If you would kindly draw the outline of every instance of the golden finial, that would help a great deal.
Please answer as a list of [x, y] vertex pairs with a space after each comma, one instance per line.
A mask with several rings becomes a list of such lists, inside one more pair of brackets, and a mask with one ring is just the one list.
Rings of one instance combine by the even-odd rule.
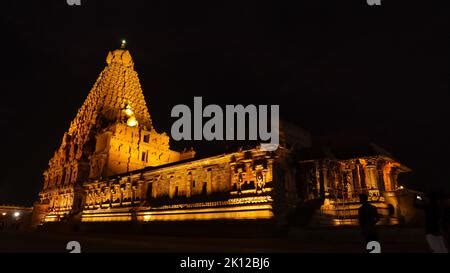
[[122, 39], [121, 44], [121, 49], [125, 49], [126, 45], [126, 40], [124, 39]]

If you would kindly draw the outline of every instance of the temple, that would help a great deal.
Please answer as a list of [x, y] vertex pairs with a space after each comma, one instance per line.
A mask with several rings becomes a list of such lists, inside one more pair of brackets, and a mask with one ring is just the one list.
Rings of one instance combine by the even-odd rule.
[[43, 187], [34, 206], [32, 224], [36, 226], [69, 220], [79, 223], [98, 222], [144, 222], [173, 221], [240, 220], [284, 222], [292, 215], [298, 215], [308, 209], [313, 212], [307, 223], [313, 225], [355, 224], [358, 203], [357, 195], [366, 192], [370, 197], [370, 201], [378, 207], [385, 224], [397, 224], [402, 218], [399, 199], [401, 189], [397, 181], [397, 175], [410, 170], [391, 157], [382, 153], [343, 158], [327, 155], [309, 156], [312, 145], [310, 134], [297, 126], [284, 122], [280, 126], [280, 146], [275, 152], [262, 151], [257, 145], [252, 148], [199, 159], [193, 149], [186, 149], [182, 152], [171, 150], [168, 135], [155, 130], [134, 66], [133, 60], [128, 50], [122, 48], [108, 53], [106, 60], [107, 65], [101, 73], [62, 139], [61, 145], [49, 162], [48, 168], [44, 173]]

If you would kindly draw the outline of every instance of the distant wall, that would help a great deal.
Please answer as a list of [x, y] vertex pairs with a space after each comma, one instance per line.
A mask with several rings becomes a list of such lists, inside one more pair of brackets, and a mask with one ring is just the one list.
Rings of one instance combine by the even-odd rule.
[[0, 231], [9, 230], [22, 230], [27, 229], [29, 225], [31, 220], [32, 211], [32, 207], [7, 206], [0, 206]]
[[414, 202], [417, 194], [417, 192], [406, 190], [397, 190], [396, 192], [385, 193], [386, 203], [392, 205], [394, 209], [395, 216], [397, 216], [403, 224], [411, 226], [424, 226], [424, 214], [423, 210], [419, 209], [414, 206]]

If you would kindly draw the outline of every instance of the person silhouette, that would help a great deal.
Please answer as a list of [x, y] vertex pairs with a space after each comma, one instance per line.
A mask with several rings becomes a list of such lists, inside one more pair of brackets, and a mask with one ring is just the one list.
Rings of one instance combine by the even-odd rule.
[[380, 218], [377, 211], [377, 208], [368, 202], [368, 196], [365, 194], [359, 194], [359, 198], [362, 205], [358, 210], [358, 219], [361, 230], [364, 240], [366, 244], [371, 241], [378, 241], [378, 235], [375, 226], [377, 222], [378, 222]]
[[416, 207], [423, 209], [425, 214], [425, 237], [430, 249], [434, 253], [448, 253], [443, 235], [444, 218], [443, 216], [440, 197], [436, 192], [431, 192], [426, 200], [418, 202], [417, 197], [415, 202]]

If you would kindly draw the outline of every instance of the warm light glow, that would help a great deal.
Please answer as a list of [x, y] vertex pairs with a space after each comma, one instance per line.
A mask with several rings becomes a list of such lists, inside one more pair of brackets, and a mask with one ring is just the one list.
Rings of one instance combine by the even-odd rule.
[[127, 121], [127, 125], [131, 127], [136, 127], [134, 126], [138, 125], [138, 122], [134, 116], [131, 116]]
[[[270, 219], [274, 216], [273, 213], [271, 204], [249, 204], [249, 205], [215, 208], [213, 207], [205, 208], [174, 210], [151, 211], [141, 212], [137, 214], [138, 221], [182, 221], [205, 220], [213, 220], [236, 219], [240, 220], [257, 219]], [[82, 222], [91, 222], [130, 221], [132, 218], [131, 213], [118, 210], [107, 210], [103, 213], [96, 210], [85, 211], [82, 216]]]
[[14, 217], [19, 217], [20, 216], [20, 212], [15, 212], [14, 215]]
[[4, 212], [3, 211], [2, 216], [4, 216], [8, 213]]
[[123, 110], [125, 114], [129, 117], [133, 115], [134, 115], [134, 113], [132, 107], [129, 105], [128, 104], [124, 110]]
[[404, 189], [404, 187], [403, 186], [399, 186], [399, 189]]
[[133, 111], [130, 109], [125, 109], [124, 111], [127, 116], [132, 116], [133, 115]]

